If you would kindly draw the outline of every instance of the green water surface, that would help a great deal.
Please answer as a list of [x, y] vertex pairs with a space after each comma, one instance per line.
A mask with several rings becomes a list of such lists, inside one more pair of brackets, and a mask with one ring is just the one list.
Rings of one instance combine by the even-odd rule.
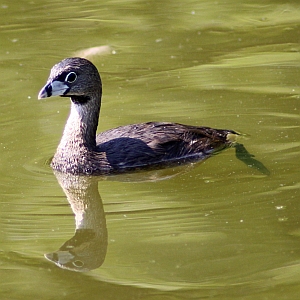
[[[248, 1], [244, 0], [214, 1], [199, 0], [173, 1], [55, 1], [12, 1], [0, 2], [0, 92], [0, 150], [0, 299], [119, 299], [167, 300], [180, 299], [299, 299], [300, 289], [300, 175], [299, 85], [300, 79], [300, 3], [296, 1]], [[74, 214], [63, 190], [48, 164], [60, 139], [70, 104], [66, 98], [54, 98], [38, 101], [37, 94], [48, 78], [50, 68], [62, 58], [83, 54], [94, 62], [101, 73], [104, 91], [99, 131], [126, 124], [150, 121], [170, 121], [230, 129], [243, 133], [239, 141], [271, 172], [268, 176], [236, 159], [234, 149], [229, 149], [201, 163], [181, 169], [99, 179], [93, 192], [99, 204], [92, 212], [102, 211], [101, 236], [106, 238], [107, 248], [103, 247], [104, 263], [89, 272], [74, 272], [60, 268], [46, 259], [43, 254], [55, 252], [75, 234]], [[91, 53], [91, 47], [101, 47]]]

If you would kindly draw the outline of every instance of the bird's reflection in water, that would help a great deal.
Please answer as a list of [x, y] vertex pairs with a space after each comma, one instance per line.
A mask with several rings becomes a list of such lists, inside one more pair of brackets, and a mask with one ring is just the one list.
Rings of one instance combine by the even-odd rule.
[[[79, 272], [85, 272], [99, 267], [103, 264], [107, 250], [107, 242], [108, 238], [105, 215], [101, 197], [98, 190], [98, 181], [106, 179], [108, 177], [79, 176], [57, 172], [54, 173], [68, 200], [75, 215], [76, 230], [74, 236], [63, 244], [57, 251], [45, 254], [46, 258], [61, 268]], [[119, 174], [120, 175], [109, 176], [109, 180], [114, 181], [128, 182], [149, 181], [156, 181], [169, 179], [177, 175], [188, 171], [192, 168], [194, 164], [188, 164], [174, 168], [169, 168], [158, 170], [152, 170], [144, 172], [138, 172]]]
[[97, 268], [103, 264], [107, 250], [107, 230], [105, 216], [102, 201], [98, 189], [98, 182], [96, 178], [84, 176], [77, 176], [55, 172], [55, 174], [60, 185], [65, 193], [75, 215], [76, 229], [74, 236], [68, 240], [56, 251], [51, 253], [45, 254], [46, 258], [60, 267], [68, 270], [85, 272]]
[[[76, 227], [75, 233], [73, 237], [65, 242], [57, 251], [51, 253], [45, 254], [46, 258], [61, 268], [81, 272], [88, 271], [100, 267], [103, 263], [106, 255], [108, 239], [105, 215], [101, 198], [98, 189], [98, 185], [99, 177], [85, 176], [80, 176], [55, 172], [56, 177], [68, 200], [75, 215]], [[126, 173], [113, 176], [109, 176], [109, 180], [136, 182], [139, 181], [156, 181], [169, 179], [175, 176], [189, 171], [195, 164], [190, 163], [185, 165], [169, 168], [140, 172]], [[235, 149], [237, 158], [242, 161], [250, 167], [254, 168], [264, 175], [269, 175], [269, 171], [261, 162], [253, 158], [253, 155], [248, 152], [242, 144], [236, 144]], [[198, 161], [195, 165], [200, 165]], [[101, 181], [105, 178], [101, 176]], [[209, 154], [205, 159], [211, 156]]]

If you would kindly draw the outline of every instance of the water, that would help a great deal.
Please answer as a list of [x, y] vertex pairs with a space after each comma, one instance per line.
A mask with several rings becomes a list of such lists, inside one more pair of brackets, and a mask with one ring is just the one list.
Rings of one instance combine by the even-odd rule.
[[[39, 1], [39, 3], [24, 1], [2, 3], [0, 7], [1, 22], [0, 83], [2, 97], [0, 114], [1, 136], [1, 170], [0, 291], [1, 299], [174, 299], [298, 299], [300, 275], [299, 244], [299, 76], [299, 6], [297, 0], [284, 3], [274, 0], [265, 2], [229, 1], [224, 2], [200, 1], [145, 2], [127, 1]], [[37, 93], [44, 84], [54, 63], [90, 48], [101, 46], [98, 53], [90, 57], [100, 70], [104, 88], [103, 101], [99, 131], [130, 123], [149, 121], [170, 121], [237, 130], [243, 134], [239, 141], [269, 169], [271, 175], [266, 175], [236, 159], [234, 149], [227, 150], [201, 164], [179, 169], [120, 177], [103, 178], [93, 184], [93, 193], [102, 199], [95, 210], [106, 212], [98, 235], [103, 238], [107, 229], [107, 249], [103, 246], [104, 264], [88, 272], [75, 272], [61, 269], [44, 257], [44, 253], [53, 253], [74, 236], [75, 224], [74, 214], [58, 181], [47, 163], [53, 154], [60, 138], [69, 109], [69, 101], [60, 97], [37, 102]]]

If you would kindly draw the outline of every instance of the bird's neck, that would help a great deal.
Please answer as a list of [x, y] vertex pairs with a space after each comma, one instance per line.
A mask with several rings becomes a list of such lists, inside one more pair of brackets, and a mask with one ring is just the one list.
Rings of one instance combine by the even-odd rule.
[[69, 153], [73, 155], [77, 153], [81, 153], [81, 150], [94, 150], [96, 146], [96, 132], [98, 124], [99, 115], [100, 107], [100, 101], [96, 101], [90, 100], [85, 103], [79, 103], [72, 100], [71, 103], [71, 109], [70, 114], [65, 127], [62, 138], [58, 147], [57, 151], [62, 152]]

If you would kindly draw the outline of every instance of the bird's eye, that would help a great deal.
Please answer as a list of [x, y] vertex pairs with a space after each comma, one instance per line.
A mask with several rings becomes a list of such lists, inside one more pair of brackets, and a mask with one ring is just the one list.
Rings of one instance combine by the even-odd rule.
[[73, 83], [77, 78], [77, 74], [75, 72], [72, 72], [68, 73], [65, 79], [65, 81], [69, 82], [67, 83]]

